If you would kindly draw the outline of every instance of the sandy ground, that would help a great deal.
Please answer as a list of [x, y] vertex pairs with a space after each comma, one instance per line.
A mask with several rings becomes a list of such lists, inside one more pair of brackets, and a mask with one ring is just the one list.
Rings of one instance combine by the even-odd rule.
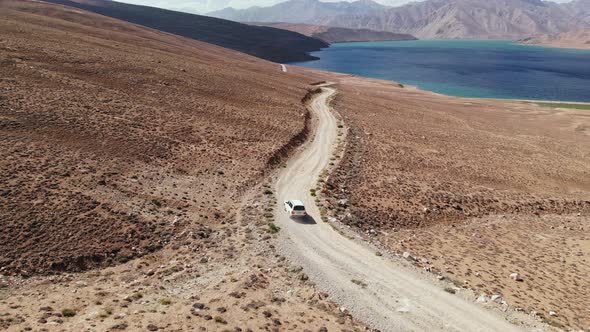
[[[443, 290], [442, 284], [437, 286], [416, 271], [377, 255], [375, 251], [357, 243], [340, 233], [322, 220], [320, 211], [310, 190], [316, 188], [321, 174], [334, 158], [339, 130], [341, 136], [344, 129], [338, 127], [338, 122], [327, 103], [336, 91], [330, 88], [323, 88], [324, 92], [310, 104], [319, 121], [315, 137], [304, 151], [288, 161], [286, 168], [281, 171], [277, 179], [276, 190], [279, 202], [275, 213], [280, 226], [286, 229], [281, 246], [288, 257], [302, 264], [315, 282], [355, 316], [383, 331], [435, 330], [440, 331], [518, 331], [519, 329], [506, 321], [507, 317], [496, 315]], [[284, 212], [282, 202], [290, 199], [301, 199], [305, 202], [309, 216], [301, 219], [292, 219]], [[520, 324], [519, 317], [511, 317], [512, 321]]]

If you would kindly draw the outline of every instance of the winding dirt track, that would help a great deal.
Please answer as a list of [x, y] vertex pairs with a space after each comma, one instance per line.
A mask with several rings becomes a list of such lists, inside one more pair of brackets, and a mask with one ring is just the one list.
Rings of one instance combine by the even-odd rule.
[[[321, 222], [319, 210], [310, 194], [310, 189], [315, 187], [319, 176], [329, 163], [337, 137], [337, 120], [329, 109], [330, 98], [336, 93], [335, 89], [324, 87], [322, 92], [312, 102], [312, 110], [318, 120], [315, 135], [303, 150], [291, 159], [285, 169], [279, 174], [276, 187], [279, 202], [276, 211], [276, 217], [282, 229], [282, 250], [285, 255], [302, 266], [311, 279], [323, 290], [327, 291], [335, 301], [346, 308], [357, 318], [383, 331], [517, 331], [521, 330], [493, 312], [448, 293], [410, 268], [376, 255], [374, 251], [339, 234], [327, 223]], [[283, 202], [290, 199], [303, 199], [311, 217], [306, 220], [291, 220], [282, 209]]]

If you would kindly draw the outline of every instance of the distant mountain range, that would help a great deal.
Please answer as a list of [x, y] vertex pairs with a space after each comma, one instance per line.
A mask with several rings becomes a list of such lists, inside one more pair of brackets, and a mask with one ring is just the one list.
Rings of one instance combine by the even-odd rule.
[[590, 23], [590, 0], [574, 0], [574, 1], [562, 4], [561, 3], [561, 7], [565, 9], [569, 13], [574, 16], [583, 20], [588, 23]]
[[291, 0], [266, 8], [255, 7], [239, 10], [229, 8], [207, 14], [209, 15], [241, 22], [278, 22], [303, 23], [355, 29], [366, 29], [411, 34], [420, 38], [498, 38], [517, 39], [540, 34], [548, 34], [579, 30], [590, 27], [590, 0], [577, 0], [572, 3], [560, 4], [538, 0], [430, 0], [412, 3], [398, 7], [384, 6], [370, 0], [363, 0], [350, 3], [346, 2], [329, 3], [316, 0]]
[[329, 43], [349, 42], [372, 41], [393, 41], [416, 40], [417, 38], [409, 34], [402, 34], [384, 31], [378, 31], [366, 29], [353, 29], [306, 24], [288, 23], [256, 23], [256, 25], [267, 26], [275, 28], [287, 30], [300, 33], [310, 37], [322, 40]]
[[147, 27], [209, 43], [235, 50], [276, 62], [303, 61], [317, 59], [306, 53], [330, 46], [327, 42], [290, 31], [268, 27], [255, 26], [233, 22], [228, 20], [167, 10], [152, 7], [133, 5], [107, 0], [46, 0], [47, 2], [74, 7]]
[[239, 22], [274, 22], [297, 23], [310, 23], [323, 25], [324, 22], [337, 17], [345, 17], [350, 15], [367, 16], [375, 15], [384, 9], [391, 8], [369, 0], [363, 0], [352, 2], [323, 2], [316, 0], [290, 0], [268, 7], [259, 7], [257, 6], [246, 9], [235, 9], [230, 7], [222, 10], [209, 13], [207, 15]]

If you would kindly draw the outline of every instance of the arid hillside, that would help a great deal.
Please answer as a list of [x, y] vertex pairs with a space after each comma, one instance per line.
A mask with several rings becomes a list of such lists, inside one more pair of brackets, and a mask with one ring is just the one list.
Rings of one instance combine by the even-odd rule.
[[228, 8], [207, 14], [212, 16], [240, 22], [276, 22], [303, 23], [352, 29], [365, 29], [410, 34], [419, 38], [430, 39], [434, 38], [503, 39], [519, 39], [538, 34], [557, 33], [589, 28], [587, 18], [590, 7], [587, 0], [573, 1], [569, 4], [559, 4], [551, 1], [529, 0], [433, 0], [410, 2], [398, 7], [385, 6], [370, 0], [347, 2], [324, 2], [320, 0], [290, 0], [267, 7], [253, 7], [245, 9]]
[[266, 27], [257, 27], [221, 19], [145, 6], [136, 5], [108, 0], [48, 0], [47, 2], [79, 8], [88, 11], [181, 36], [201, 41], [242, 52], [275, 62], [287, 62], [311, 60], [316, 59], [306, 53], [328, 46], [328, 44], [318, 39], [307, 37], [299, 33]]
[[378, 31], [366, 29], [352, 29], [332, 27], [309, 24], [285, 23], [249, 23], [261, 26], [265, 26], [292, 31], [330, 43], [358, 42], [371, 41], [392, 41], [415, 40], [417, 39], [413, 36], [408, 34], [403, 34], [385, 31]]
[[[587, 148], [590, 144], [589, 123], [584, 110], [555, 110], [522, 103], [453, 98], [433, 94], [407, 92], [412, 88], [386, 89], [376, 85], [367, 87], [359, 96], [345, 86], [337, 104], [341, 112], [349, 117], [353, 129], [349, 165], [342, 168], [353, 173], [347, 187], [359, 202], [352, 202], [358, 213], [362, 226], [415, 227], [496, 213], [538, 214], [590, 212], [590, 156]], [[391, 103], [389, 95], [395, 92], [396, 103]]]
[[[388, 82], [275, 64], [237, 52], [68, 7], [29, 0], [0, 1], [0, 284], [0, 331], [44, 330], [155, 331], [366, 331], [370, 328], [355, 320], [348, 309], [332, 301], [335, 296], [318, 286], [311, 272], [280, 249], [279, 239], [289, 237], [288, 230], [274, 223], [278, 204], [274, 195], [272, 170], [289, 165], [288, 157], [309, 135], [317, 120], [305, 105], [318, 82], [333, 81], [338, 93], [332, 105], [339, 114], [337, 134], [344, 150], [329, 158], [334, 171], [306, 199], [319, 202], [324, 219], [351, 239], [372, 241], [381, 260], [403, 257], [449, 293], [467, 297], [468, 288], [481, 295], [469, 299], [509, 312], [522, 311], [561, 327], [588, 329], [590, 313], [590, 239], [587, 232], [590, 212], [590, 121], [587, 110], [554, 108], [528, 102], [479, 100], [443, 96]], [[363, 282], [347, 275], [340, 278], [364, 290]]]
[[214, 46], [150, 30], [74, 9], [28, 1], [2, 1], [0, 26], [0, 129], [2, 133], [0, 167], [0, 268], [3, 273], [28, 274], [81, 270], [90, 267], [124, 261], [160, 248], [186, 227], [224, 221], [235, 204], [231, 199], [280, 159], [281, 154], [304, 130], [306, 111], [301, 102], [307, 84], [298, 77], [282, 75], [278, 65]]
[[308, 81], [303, 75], [282, 72], [281, 66], [237, 52], [151, 30], [75, 9], [33, 1], [0, 1], [0, 243], [0, 331], [81, 331], [89, 329], [100, 331], [215, 331], [334, 330], [363, 331], [367, 329], [315, 288], [300, 266], [292, 265], [275, 251], [278, 230], [266, 216], [275, 203], [261, 183], [270, 169], [280, 166], [293, 147], [301, 143], [308, 133], [308, 110], [302, 101], [308, 93]]
[[530, 37], [518, 41], [525, 44], [544, 46], [581, 49], [590, 49], [590, 29], [583, 30], [580, 30], [555, 34], [546, 34]]
[[[544, 318], [556, 325], [586, 329], [590, 324], [589, 282], [585, 276], [590, 273], [590, 238], [587, 231], [590, 212], [590, 121], [587, 110], [557, 109], [521, 102], [477, 100], [442, 96], [383, 81], [362, 79], [343, 75], [338, 84], [339, 94], [334, 103], [349, 127], [348, 144], [343, 160], [325, 187], [329, 200], [323, 204], [327, 213], [346, 226], [352, 227], [384, 249], [405, 256], [417, 265], [456, 282], [459, 288], [470, 288], [483, 295], [480, 302], [501, 302]], [[517, 281], [509, 276], [518, 272]]]

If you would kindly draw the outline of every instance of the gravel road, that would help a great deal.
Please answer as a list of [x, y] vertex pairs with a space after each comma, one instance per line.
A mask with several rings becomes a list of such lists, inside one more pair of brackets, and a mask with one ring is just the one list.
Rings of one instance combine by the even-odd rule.
[[[312, 102], [312, 110], [318, 121], [313, 139], [296, 155], [289, 161], [287, 167], [280, 171], [276, 184], [278, 206], [275, 213], [282, 235], [281, 252], [302, 267], [318, 288], [329, 293], [332, 299], [351, 312], [353, 316], [383, 331], [520, 331], [518, 327], [509, 323], [499, 314], [446, 292], [442, 288], [426, 278], [417, 271], [400, 263], [375, 254], [373, 250], [338, 233], [327, 223], [321, 221], [319, 210], [310, 194], [310, 189], [315, 187], [318, 177], [330, 162], [337, 137], [337, 120], [329, 108], [330, 97], [337, 92], [333, 88], [324, 87], [322, 92]], [[283, 202], [290, 199], [300, 199], [305, 202], [310, 217], [304, 220], [291, 220], [283, 210]]]

